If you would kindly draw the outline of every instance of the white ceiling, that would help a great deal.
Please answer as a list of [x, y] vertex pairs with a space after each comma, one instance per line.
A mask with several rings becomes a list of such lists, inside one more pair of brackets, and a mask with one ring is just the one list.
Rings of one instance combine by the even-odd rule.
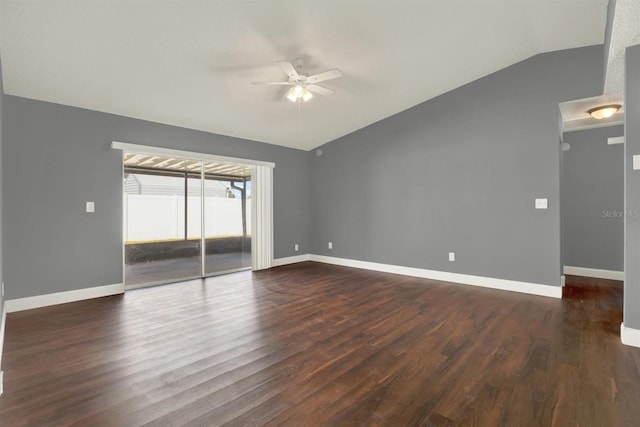
[[[608, 52], [605, 67], [605, 76], [602, 95], [598, 96], [561, 103], [560, 108], [563, 119], [564, 131], [569, 131], [624, 123], [624, 61], [625, 47], [640, 44], [640, 0], [616, 0]], [[617, 104], [622, 105], [621, 110], [615, 115], [608, 119], [599, 120], [589, 116], [588, 110], [594, 107], [610, 104]]]
[[[543, 52], [603, 43], [607, 0], [397, 0], [375, 1], [354, 0], [190, 1], [181, 0], [163, 1], [4, 0], [0, 2], [0, 39], [5, 93], [308, 150], [512, 64]], [[338, 67], [345, 75], [324, 85], [338, 91], [334, 96], [317, 96], [299, 107], [283, 99], [284, 88], [250, 85], [250, 81], [287, 79], [275, 62], [301, 56], [305, 59], [308, 75]]]

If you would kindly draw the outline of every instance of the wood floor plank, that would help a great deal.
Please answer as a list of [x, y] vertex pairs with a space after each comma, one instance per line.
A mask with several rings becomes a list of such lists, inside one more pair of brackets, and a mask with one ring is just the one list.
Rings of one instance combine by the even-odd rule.
[[14, 426], [265, 425], [315, 426], [358, 425], [400, 426], [497, 425], [633, 425], [640, 417], [640, 349], [621, 345], [618, 330], [622, 317], [622, 286], [620, 282], [568, 276], [561, 300], [307, 262], [254, 273], [247, 272], [127, 292], [122, 295], [8, 314], [3, 360], [4, 393], [0, 398], [0, 425]]

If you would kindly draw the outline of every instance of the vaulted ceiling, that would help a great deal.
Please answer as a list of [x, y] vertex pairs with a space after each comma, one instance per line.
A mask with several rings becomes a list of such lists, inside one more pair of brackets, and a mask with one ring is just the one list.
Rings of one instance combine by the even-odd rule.
[[[175, 0], [156, 1], [6, 0], [0, 1], [0, 39], [5, 93], [286, 146], [308, 150], [474, 80], [542, 52], [604, 43], [607, 0], [395, 0], [377, 1], [345, 0], [335, 1], [275, 0], [271, 1]], [[337, 92], [330, 96], [315, 96], [311, 101], [298, 105], [285, 100], [283, 87], [250, 85], [253, 80], [287, 80], [276, 61], [298, 58], [305, 59], [305, 71], [311, 74], [338, 67], [345, 76], [325, 83]]]

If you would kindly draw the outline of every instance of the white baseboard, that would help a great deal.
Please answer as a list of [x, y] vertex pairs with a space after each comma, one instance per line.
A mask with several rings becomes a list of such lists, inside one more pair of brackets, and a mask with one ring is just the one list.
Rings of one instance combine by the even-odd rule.
[[0, 322], [0, 397], [4, 391], [4, 376], [2, 372], [2, 355], [4, 351], [4, 328], [7, 323], [7, 303], [4, 301], [2, 309], [2, 319]]
[[124, 293], [124, 284], [115, 284], [95, 287], [55, 293], [35, 296], [8, 300], [5, 301], [5, 313], [9, 313], [48, 306], [83, 300], [113, 295]]
[[561, 287], [564, 288], [566, 283], [566, 277], [565, 275], [561, 275]]
[[626, 327], [624, 325], [622, 322], [621, 327], [621, 340], [623, 344], [636, 347], [640, 347], [640, 330]]
[[596, 278], [615, 280], [624, 281], [624, 271], [618, 271], [598, 269], [580, 267], [564, 266], [564, 274], [571, 275]]
[[7, 310], [6, 309], [6, 301], [4, 304], [2, 316], [0, 326], [0, 395], [4, 394], [3, 393], [3, 384], [2, 365], [3, 345], [4, 347], [5, 330]]
[[3, 352], [4, 339], [5, 335], [5, 331], [6, 319], [7, 315], [6, 302], [4, 304], [2, 316], [0, 326], [0, 371], [1, 369], [1, 364]]
[[319, 262], [364, 269], [390, 273], [422, 278], [451, 282], [463, 284], [530, 294], [556, 298], [562, 298], [562, 288], [558, 286], [540, 284], [493, 278], [446, 272], [370, 262], [340, 258], [317, 255], [312, 254], [309, 260]]
[[278, 258], [273, 260], [272, 266], [275, 267], [291, 264], [296, 263], [307, 261], [310, 261], [312, 255], [308, 254], [302, 254], [304, 255], [299, 255], [282, 258]]

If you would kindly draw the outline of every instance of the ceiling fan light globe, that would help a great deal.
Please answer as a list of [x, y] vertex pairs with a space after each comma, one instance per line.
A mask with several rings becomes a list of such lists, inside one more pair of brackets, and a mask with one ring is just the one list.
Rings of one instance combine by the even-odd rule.
[[298, 97], [298, 98], [303, 96], [305, 91], [305, 89], [300, 85], [296, 85], [293, 89], [295, 96]]
[[305, 89], [302, 97], [304, 101], [305, 102], [309, 101], [313, 97], [312, 93]]
[[298, 98], [295, 94], [295, 88], [290, 88], [292, 89], [289, 89], [286, 95], [286, 98], [292, 102], [296, 102], [297, 98]]

